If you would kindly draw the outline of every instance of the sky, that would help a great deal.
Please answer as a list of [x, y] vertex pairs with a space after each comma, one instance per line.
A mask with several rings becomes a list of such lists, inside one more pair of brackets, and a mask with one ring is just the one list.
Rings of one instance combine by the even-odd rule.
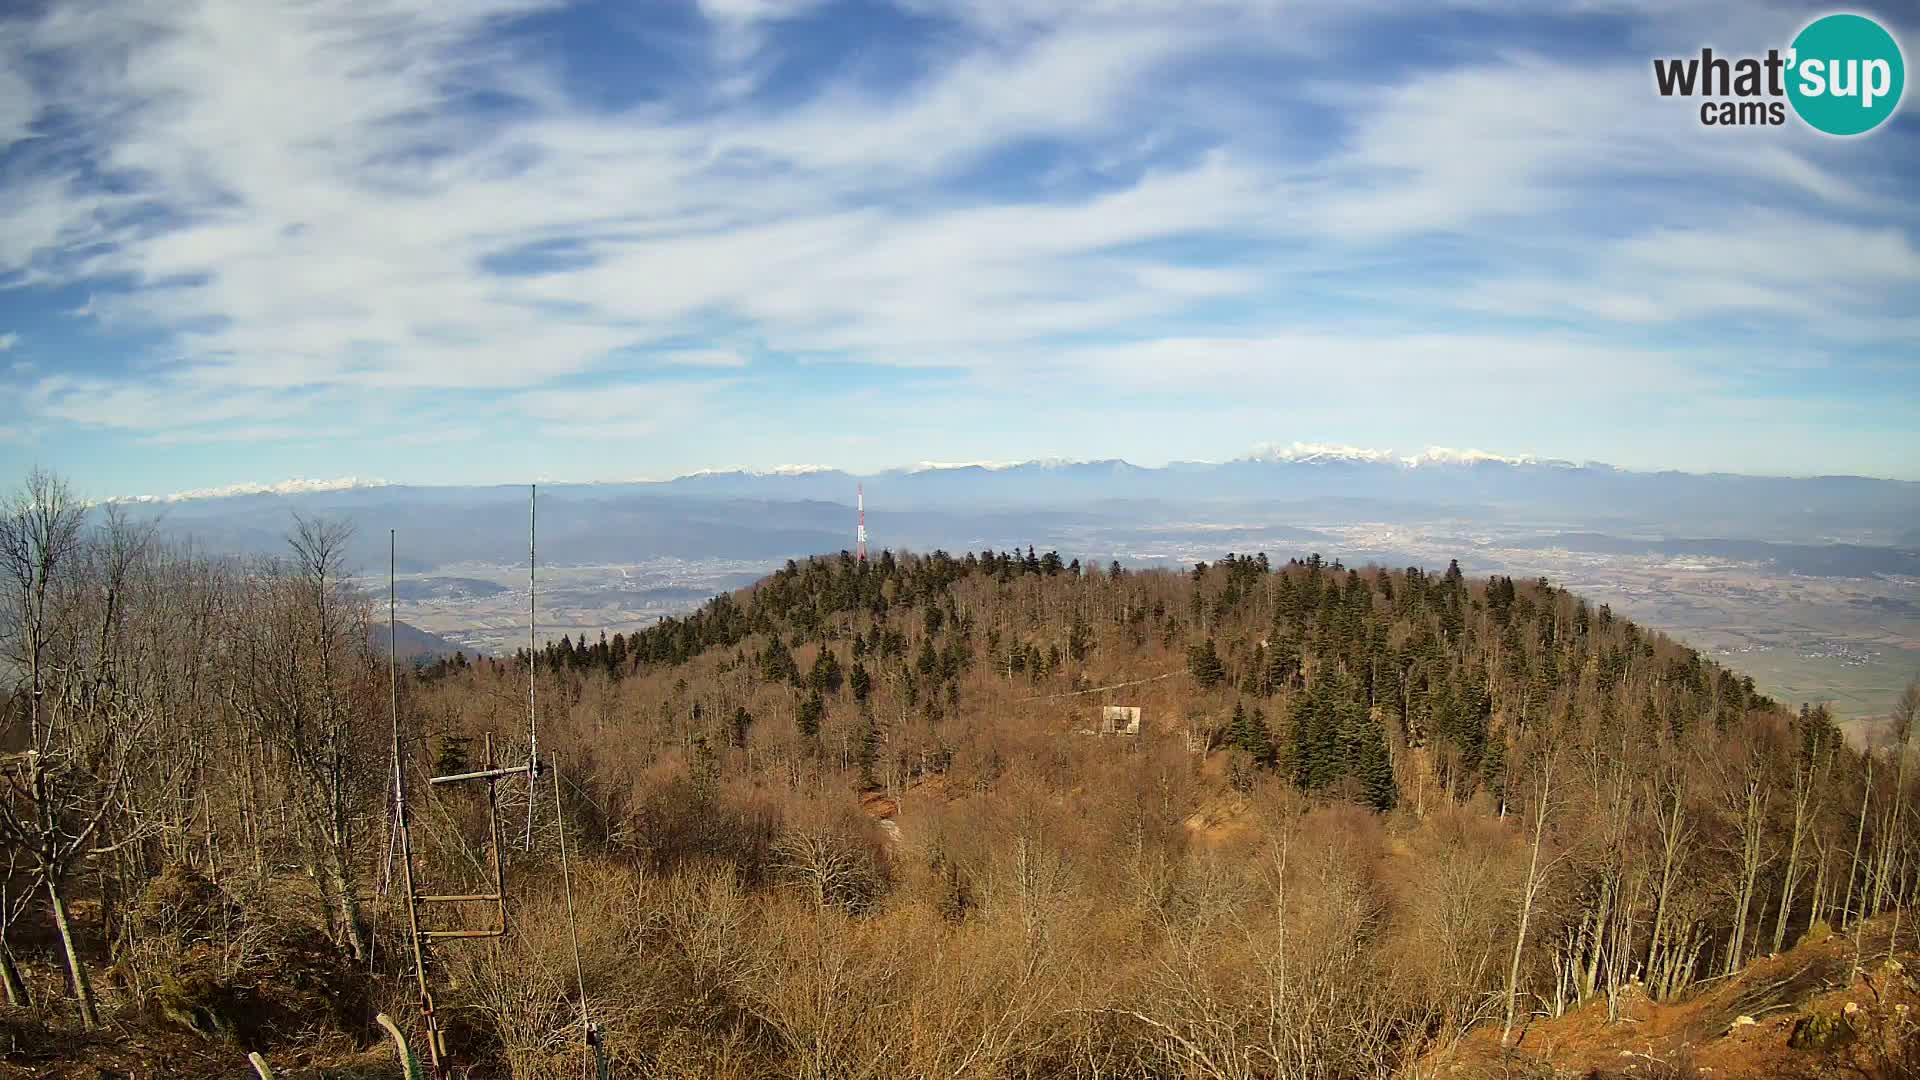
[[[1650, 468], [1920, 477], [1920, 111], [1911, 98], [1872, 134], [1836, 139], [1804, 126], [1702, 127], [1696, 103], [1655, 93], [1653, 58], [1764, 53], [1831, 8], [1760, 0], [1245, 0], [714, 1], [574, 4], [529, 0], [179, 0], [62, 0], [0, 7], [0, 477], [46, 464], [95, 497], [346, 475], [419, 483], [660, 478], [706, 468], [827, 465], [865, 472], [916, 461], [1123, 457], [1138, 464], [1233, 458], [1257, 445], [1314, 442], [1414, 451], [1433, 444]], [[1916, 57], [1920, 14], [1889, 3], [1872, 14]]]

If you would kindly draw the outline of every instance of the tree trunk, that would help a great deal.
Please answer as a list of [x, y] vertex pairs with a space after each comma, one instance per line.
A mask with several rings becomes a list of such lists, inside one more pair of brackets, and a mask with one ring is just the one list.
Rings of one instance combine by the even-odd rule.
[[31, 1005], [31, 998], [18, 969], [15, 959], [10, 947], [4, 940], [0, 938], [0, 981], [4, 982], [8, 1005], [15, 1007], [26, 1007]]
[[1534, 827], [1529, 866], [1519, 909], [1516, 939], [1508, 973], [1502, 1046], [1510, 1045], [1515, 1018], [1519, 976], [1531, 913], [1540, 886], [1539, 859], [1551, 789], [1551, 762], [1550, 758], [1540, 781], [1533, 823]]
[[99, 1024], [93, 993], [75, 943], [66, 906], [54, 876], [49, 875], [46, 886], [56, 924], [68, 962], [69, 972], [83, 1025], [89, 1029], [97, 1028]]
[[1842, 906], [1842, 920], [1851, 919], [1857, 920], [1859, 916], [1853, 910], [1854, 887], [1859, 871], [1866, 819], [1869, 811], [1873, 768], [1873, 757], [1870, 751], [1867, 756], [1863, 794], [1856, 835], [1856, 841], [1850, 864], [1847, 884]]
[[1744, 961], [1748, 924], [1761, 861], [1762, 823], [1763, 800], [1758, 779], [1748, 779], [1745, 790], [1745, 805], [1739, 831], [1742, 845], [1741, 858], [1741, 876], [1733, 917], [1732, 934], [1725, 956], [1723, 974], [1731, 974], [1739, 969]]
[[1828, 858], [1826, 850], [1819, 850], [1816, 876], [1813, 888], [1812, 905], [1809, 921], [1809, 931], [1820, 922], [1825, 911], [1826, 891], [1826, 877]]
[[1797, 793], [1790, 844], [1774, 931], [1772, 949], [1775, 954], [1783, 951], [1788, 923], [1800, 872], [1799, 861], [1802, 842], [1809, 813], [1808, 796], [1804, 793]]

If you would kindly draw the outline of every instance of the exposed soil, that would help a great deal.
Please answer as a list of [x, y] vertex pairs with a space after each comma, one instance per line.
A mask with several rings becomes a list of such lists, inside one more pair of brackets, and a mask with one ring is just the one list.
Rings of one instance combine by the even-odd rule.
[[1866, 927], [1859, 973], [1852, 978], [1855, 952], [1852, 938], [1829, 934], [1755, 963], [1733, 977], [1707, 982], [1679, 1000], [1655, 1003], [1631, 985], [1619, 994], [1610, 1020], [1608, 1002], [1600, 997], [1557, 1018], [1533, 1020], [1504, 1051], [1498, 1025], [1477, 1030], [1447, 1051], [1432, 1055], [1415, 1068], [1413, 1076], [1465, 1080], [1518, 1077], [1643, 1078], [1888, 1078], [1920, 1077], [1920, 983], [1915, 983], [1914, 927], [1901, 927], [1902, 944], [1888, 957], [1889, 917]]

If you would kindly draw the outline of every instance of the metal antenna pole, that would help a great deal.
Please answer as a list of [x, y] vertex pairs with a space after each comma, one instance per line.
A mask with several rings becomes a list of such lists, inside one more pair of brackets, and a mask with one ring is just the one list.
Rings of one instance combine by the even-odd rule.
[[599, 1043], [598, 1032], [592, 1022], [588, 1008], [571, 881], [566, 838], [559, 762], [556, 754], [553, 764], [553, 782], [560, 857], [570, 936], [582, 1017], [582, 1030], [584, 1043], [592, 1052], [599, 1066], [597, 1072], [601, 1077], [605, 1077], [605, 1062]]
[[445, 1076], [445, 1066], [441, 1054], [441, 1041], [431, 993], [427, 983], [424, 952], [417, 913], [417, 891], [414, 876], [404, 778], [397, 696], [397, 675], [395, 553], [397, 544], [394, 530], [390, 530], [389, 601], [389, 666], [396, 823], [400, 840], [409, 933], [415, 967], [415, 974], [427, 1037], [430, 1061], [436, 1078]]
[[525, 850], [531, 851], [539, 765], [537, 740], [536, 685], [536, 642], [537, 484], [531, 484], [529, 506], [529, 719], [528, 806], [526, 830], [523, 845]]

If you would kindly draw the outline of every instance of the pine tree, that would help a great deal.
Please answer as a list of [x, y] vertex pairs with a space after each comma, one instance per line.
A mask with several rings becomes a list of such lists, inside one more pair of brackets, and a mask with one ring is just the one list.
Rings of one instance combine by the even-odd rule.
[[1246, 754], [1255, 766], [1262, 768], [1273, 768], [1277, 760], [1277, 751], [1264, 714], [1258, 707], [1248, 710], [1243, 703], [1236, 703], [1226, 736], [1227, 745]]
[[1326, 680], [1318, 680], [1310, 690], [1295, 695], [1289, 713], [1286, 765], [1296, 787], [1305, 792], [1317, 792], [1332, 782], [1341, 773], [1340, 750], [1326, 688]]
[[1082, 662], [1090, 655], [1093, 645], [1093, 630], [1083, 616], [1076, 614], [1069, 632], [1068, 645], [1068, 654], [1076, 662]]
[[872, 678], [862, 662], [856, 661], [853, 665], [849, 679], [849, 683], [853, 698], [858, 703], [864, 704], [868, 700], [872, 687]]
[[1486, 749], [1481, 761], [1481, 774], [1498, 813], [1503, 817], [1507, 808], [1507, 752], [1504, 731], [1489, 738]]
[[1249, 739], [1248, 718], [1244, 703], [1236, 701], [1225, 735], [1226, 745], [1232, 748], [1244, 750]]
[[777, 633], [770, 638], [761, 658], [761, 671], [763, 680], [770, 683], [787, 683], [794, 686], [800, 685], [800, 674], [796, 661]]
[[1397, 802], [1399, 795], [1393, 772], [1390, 753], [1382, 725], [1369, 714], [1361, 729], [1353, 771], [1360, 785], [1362, 795], [1367, 804], [1377, 811], [1384, 813], [1393, 809]]
[[445, 776], [466, 772], [471, 768], [470, 745], [472, 741], [468, 736], [450, 734], [442, 736], [434, 767], [435, 775]]
[[809, 673], [808, 683], [811, 688], [828, 694], [837, 694], [842, 684], [842, 670], [836, 655], [831, 649], [822, 647]]
[[1203, 643], [1189, 647], [1189, 669], [1194, 679], [1202, 689], [1212, 689], [1223, 681], [1226, 674], [1224, 665], [1217, 652], [1214, 640], [1210, 636]]
[[797, 725], [801, 735], [809, 739], [816, 739], [819, 735], [825, 712], [825, 704], [820, 692], [816, 689], [811, 690], [800, 706], [796, 717]]

